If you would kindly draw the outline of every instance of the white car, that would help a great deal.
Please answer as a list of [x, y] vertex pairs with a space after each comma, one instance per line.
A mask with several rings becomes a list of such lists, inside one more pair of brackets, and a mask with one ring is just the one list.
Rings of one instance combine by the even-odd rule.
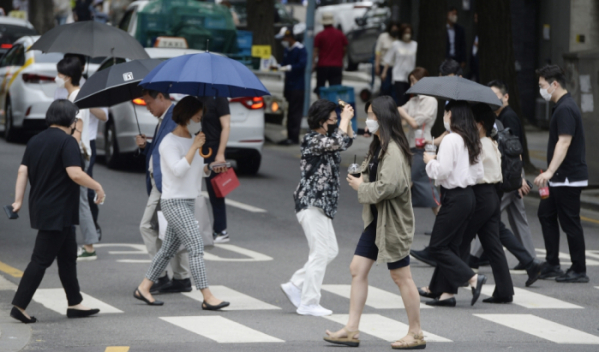
[[[142, 99], [136, 99], [131, 102], [126, 102], [110, 107], [109, 112], [109, 119], [107, 123], [100, 122], [96, 143], [98, 155], [104, 155], [108, 166], [112, 168], [117, 168], [130, 158], [138, 149], [134, 139], [139, 133], [135, 119], [136, 112], [140, 123], [141, 132], [150, 138], [152, 137], [158, 120], [148, 112]], [[264, 142], [264, 128], [265, 124], [264, 111], [265, 104], [262, 96], [252, 98], [238, 98], [230, 99], [231, 129], [225, 156], [227, 160], [235, 160], [239, 173], [256, 174], [260, 166], [262, 149]], [[203, 52], [199, 50], [167, 48], [145, 48], [151, 58], [162, 59], [167, 59], [183, 55]], [[99, 71], [113, 65], [115, 60], [108, 58], [100, 66]], [[172, 95], [170, 99], [178, 100], [181, 95]], [[123, 63], [123, 59], [117, 59], [116, 63]]]
[[324, 29], [324, 27], [321, 22], [322, 16], [325, 13], [329, 13], [333, 15], [335, 20], [334, 27], [340, 30], [346, 35], [356, 27], [355, 19], [363, 16], [369, 8], [373, 5], [373, 1], [367, 1], [353, 2], [350, 0], [339, 4], [323, 6], [318, 7], [315, 12], [315, 20], [314, 33], [317, 34]]

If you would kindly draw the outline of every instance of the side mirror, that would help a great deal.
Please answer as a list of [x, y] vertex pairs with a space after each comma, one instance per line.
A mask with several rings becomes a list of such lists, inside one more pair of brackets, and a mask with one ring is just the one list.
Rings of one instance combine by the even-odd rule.
[[355, 22], [358, 26], [362, 26], [366, 25], [366, 20], [363, 18], [355, 18]]

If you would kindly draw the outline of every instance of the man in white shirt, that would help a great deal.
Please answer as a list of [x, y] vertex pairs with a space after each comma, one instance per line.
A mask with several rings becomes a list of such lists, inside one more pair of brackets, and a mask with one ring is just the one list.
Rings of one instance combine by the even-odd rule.
[[[80, 186], [79, 223], [83, 238], [83, 245], [78, 252], [78, 261], [87, 261], [96, 260], [97, 258], [93, 245], [99, 242], [99, 237], [89, 205], [88, 196], [88, 188]], [[58, 88], [66, 88], [68, 95], [68, 100], [74, 102], [80, 90], [79, 86], [82, 73], [82, 67], [79, 59], [72, 57], [67, 57], [58, 62], [57, 67], [58, 74], [55, 80], [57, 84]], [[88, 109], [81, 109], [78, 114], [73, 136], [77, 139], [85, 166], [84, 170], [87, 171], [91, 155], [90, 138], [89, 133], [90, 113]]]

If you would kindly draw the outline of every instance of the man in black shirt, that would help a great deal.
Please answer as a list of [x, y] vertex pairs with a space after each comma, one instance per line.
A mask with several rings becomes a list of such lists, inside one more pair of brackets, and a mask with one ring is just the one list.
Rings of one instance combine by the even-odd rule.
[[[218, 162], [226, 162], [225, 153], [230, 131], [230, 111], [228, 98], [222, 97], [202, 97], [198, 98], [203, 102], [205, 108], [202, 120], [202, 131], [206, 136], [206, 141], [202, 149], [202, 154], [207, 155], [212, 148], [212, 155], [205, 159], [205, 163]], [[218, 174], [213, 173], [206, 180], [206, 186], [213, 212], [214, 222], [213, 226], [214, 238], [214, 243], [224, 243], [229, 242], [229, 236], [227, 232], [227, 225], [225, 199], [217, 197], [212, 186], [211, 180]]]
[[[580, 198], [582, 189], [588, 185], [588, 171], [586, 162], [585, 139], [580, 110], [571, 96], [565, 88], [566, 81], [565, 76], [561, 68], [555, 65], [548, 65], [538, 70], [540, 93], [544, 100], [556, 102], [550, 123], [550, 131], [547, 152], [548, 169], [535, 179], [534, 183], [539, 187], [543, 187], [549, 184], [549, 197], [541, 200], [538, 211], [538, 215], [542, 228], [547, 253], [546, 257], [547, 263], [540, 278], [554, 278], [558, 282], [590, 282], [586, 273], [585, 240], [580, 218]], [[559, 255], [559, 232], [558, 221], [562, 229], [566, 233], [569, 247], [572, 265], [565, 274], [560, 268]]]
[[46, 113], [46, 121], [49, 128], [31, 139], [28, 144], [18, 174], [13, 209], [16, 213], [21, 209], [28, 179], [31, 185], [29, 200], [29, 208], [31, 227], [39, 231], [37, 237], [31, 261], [24, 273], [12, 303], [14, 305], [10, 316], [24, 323], [33, 323], [37, 320], [24, 312], [43, 278], [45, 271], [56, 258], [62, 284], [65, 290], [68, 302], [67, 316], [70, 318], [87, 316], [98, 313], [99, 309], [90, 309], [83, 306], [76, 272], [77, 248], [74, 226], [79, 223], [79, 205], [80, 185], [94, 190], [98, 197], [97, 204], [104, 201], [105, 195], [101, 185], [86, 174], [82, 168], [83, 164], [78, 143], [71, 135], [75, 129], [75, 122], [77, 107], [67, 100], [62, 99], [53, 102]]

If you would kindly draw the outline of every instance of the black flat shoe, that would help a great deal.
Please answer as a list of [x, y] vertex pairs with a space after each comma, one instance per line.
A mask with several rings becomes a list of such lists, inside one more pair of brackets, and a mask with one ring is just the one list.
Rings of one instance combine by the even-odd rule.
[[136, 299], [143, 301], [147, 304], [153, 306], [161, 306], [165, 303], [164, 302], [156, 300], [154, 302], [150, 302], [149, 300], [144, 297], [138, 289], [135, 289], [133, 295]]
[[483, 300], [483, 303], [502, 304], [512, 303], [513, 301], [513, 299], [511, 295], [510, 297], [504, 298], [489, 297], [489, 298]]
[[205, 300], [202, 304], [202, 309], [205, 310], [219, 310], [226, 307], [230, 305], [230, 303], [225, 301], [224, 301], [217, 305], [213, 305], [215, 306], [208, 304]]
[[419, 287], [418, 288], [418, 292], [421, 297], [429, 298], [434, 299], [436, 299], [440, 296], [430, 292], [428, 292]]
[[528, 275], [528, 279], [525, 284], [526, 287], [528, 287], [538, 280], [541, 274], [543, 268], [542, 264], [538, 261], [537, 260], [533, 260], [533, 261], [526, 269], [526, 271]]
[[14, 307], [13, 307], [10, 313], [11, 317], [20, 321], [25, 324], [36, 323], [37, 319], [33, 316], [29, 318], [26, 317], [18, 308]]
[[70, 318], [81, 318], [88, 317], [92, 315], [94, 315], [100, 312], [100, 309], [81, 310], [77, 309], [68, 308], [67, 311], [67, 317]]
[[480, 296], [482, 289], [483, 285], [486, 283], [487, 279], [485, 275], [480, 275], [479, 273], [477, 280], [477, 284], [475, 288], [472, 288], [472, 292], [473, 298], [472, 296], [471, 306], [473, 306], [476, 302]]
[[443, 300], [439, 300], [437, 297], [435, 300], [425, 302], [426, 305], [433, 306], [451, 307], [455, 307], [456, 305], [456, 301], [455, 297], [454, 297], [447, 299]]

